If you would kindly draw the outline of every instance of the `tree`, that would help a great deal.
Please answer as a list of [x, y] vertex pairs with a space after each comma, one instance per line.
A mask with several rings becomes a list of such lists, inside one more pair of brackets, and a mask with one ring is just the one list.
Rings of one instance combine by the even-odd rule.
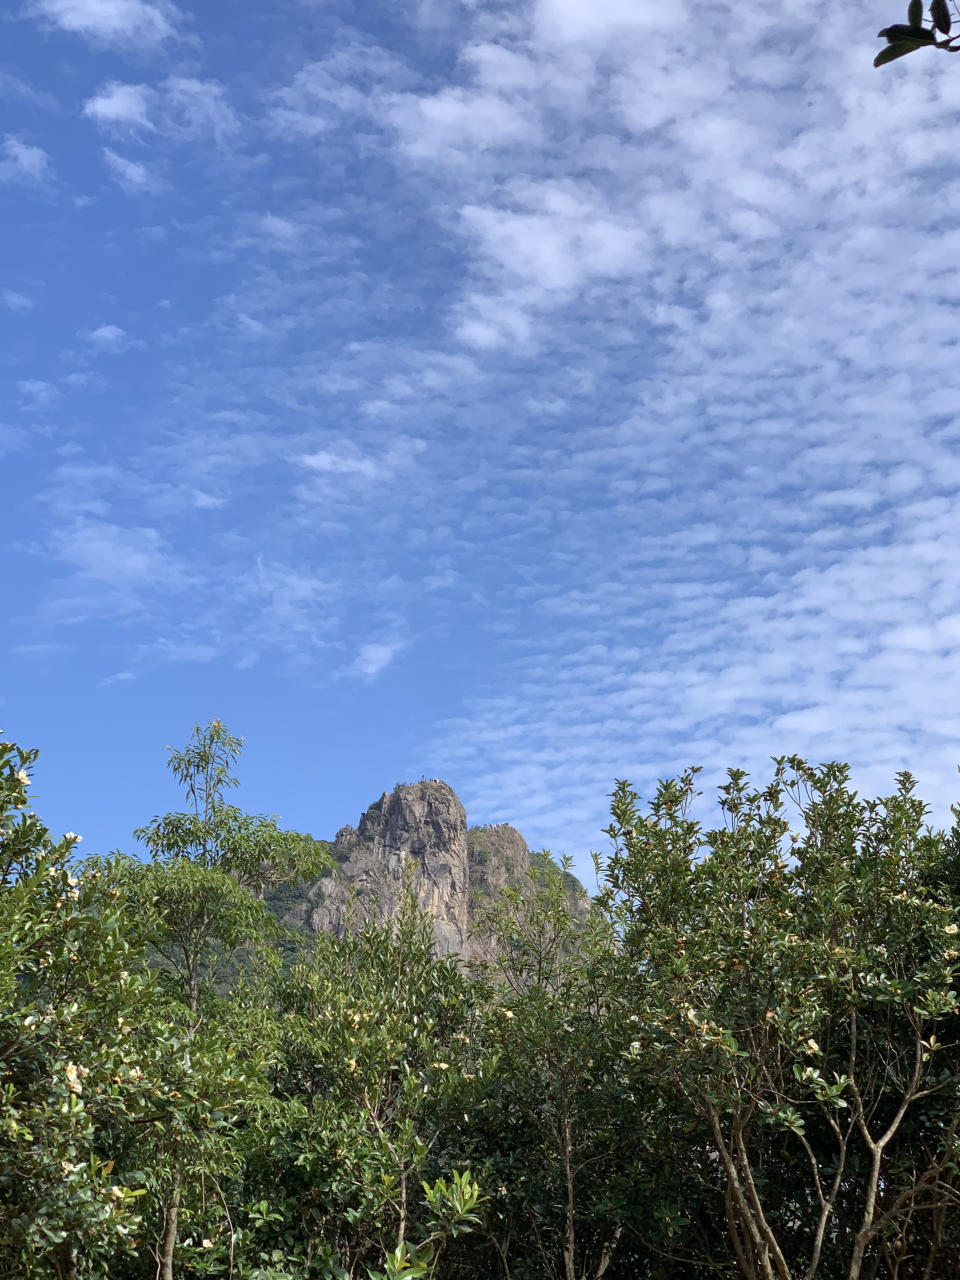
[[114, 1276], [118, 1259], [135, 1256], [147, 1178], [136, 1158], [129, 1158], [158, 1114], [165, 1117], [179, 1104], [159, 1085], [152, 1067], [160, 1062], [167, 1080], [183, 1068], [183, 1056], [162, 1012], [161, 993], [127, 927], [118, 863], [108, 861], [86, 871], [73, 855], [80, 837], [71, 833], [56, 842], [29, 805], [28, 788], [37, 753], [0, 741], [0, 1276], [29, 1280]]
[[481, 1194], [469, 1171], [440, 1167], [444, 1138], [472, 1108], [489, 1068], [476, 1054], [476, 992], [454, 959], [434, 955], [432, 923], [408, 892], [396, 920], [378, 926], [373, 920], [359, 921], [343, 937], [320, 935], [313, 951], [287, 974], [279, 974], [271, 997], [281, 1029], [274, 1073], [274, 1095], [284, 1102], [261, 1176], [278, 1220], [300, 1225], [300, 1264], [304, 1268], [326, 1256], [333, 1276], [353, 1277], [374, 1266], [385, 1266], [387, 1277], [434, 1276], [444, 1244], [474, 1225]]
[[181, 980], [191, 1014], [198, 1010], [201, 974], [208, 972], [220, 949], [231, 951], [248, 942], [266, 941], [274, 930], [275, 919], [257, 898], [266, 888], [318, 878], [332, 864], [325, 844], [299, 833], [280, 829], [275, 817], [247, 814], [225, 802], [225, 793], [239, 783], [231, 771], [242, 751], [242, 739], [232, 737], [218, 719], [203, 728], [195, 724], [192, 741], [180, 752], [170, 747], [169, 768], [185, 790], [190, 809], [157, 817], [134, 833], [151, 854], [153, 864], [141, 869], [131, 864], [143, 929], [160, 956]]
[[501, 1188], [499, 1198], [491, 1201], [487, 1230], [505, 1277], [520, 1263], [507, 1255], [534, 1244], [533, 1273], [563, 1280], [603, 1280], [618, 1253], [627, 1221], [647, 1210], [640, 1155], [636, 1143], [638, 1108], [627, 1082], [622, 1053], [629, 1042], [620, 994], [620, 961], [608, 921], [600, 912], [576, 913], [567, 888], [569, 861], [559, 865], [543, 855], [539, 888], [532, 897], [511, 889], [477, 918], [477, 931], [493, 945], [487, 972], [488, 1036], [497, 1064], [486, 1093], [479, 1156], [485, 1163], [484, 1181]]
[[[183, 1036], [192, 1043], [198, 1078], [214, 1111], [213, 1099], [239, 1101], [230, 1084], [249, 1088], [253, 1077], [241, 1073], [217, 1024], [214, 994], [210, 991], [211, 1013], [200, 1037], [201, 980], [219, 953], [254, 944], [266, 945], [276, 934], [276, 920], [255, 894], [271, 886], [314, 878], [331, 865], [325, 846], [296, 832], [280, 830], [275, 818], [245, 814], [225, 801], [226, 791], [238, 784], [231, 771], [242, 749], [242, 740], [231, 736], [219, 719], [202, 728], [195, 724], [191, 742], [181, 751], [170, 748], [169, 767], [185, 790], [189, 809], [157, 817], [134, 833], [153, 857], [147, 866], [129, 860], [126, 865], [130, 897], [141, 934], [181, 984], [173, 999], [186, 1002]], [[231, 1154], [216, 1148], [209, 1125], [197, 1114], [194, 1123], [179, 1123], [168, 1129], [164, 1160], [168, 1165], [168, 1189], [163, 1201], [158, 1273], [160, 1280], [172, 1280], [185, 1173], [210, 1169], [210, 1156]]]
[[[695, 771], [661, 785], [648, 816], [641, 815], [637, 794], [625, 783], [617, 784], [609, 833], [617, 843], [606, 872], [607, 903], [634, 971], [635, 1036], [630, 1049], [637, 1091], [658, 1091], [676, 1116], [689, 1115], [718, 1175], [714, 1217], [726, 1225], [726, 1257], [689, 1259], [705, 1270], [724, 1271], [734, 1265], [751, 1280], [877, 1275], [944, 1275], [958, 1269], [960, 1254], [941, 1229], [944, 1213], [960, 1206], [955, 1187], [960, 1101], [956, 976], [960, 928], [956, 908], [942, 881], [946, 839], [930, 830], [908, 774], [900, 774], [894, 795], [866, 802], [849, 789], [846, 766], [810, 767], [799, 758], [783, 758], [766, 788], [751, 791], [744, 773], [732, 769], [719, 797], [724, 826], [706, 832], [692, 816]], [[801, 828], [791, 832], [786, 803], [793, 803]]]

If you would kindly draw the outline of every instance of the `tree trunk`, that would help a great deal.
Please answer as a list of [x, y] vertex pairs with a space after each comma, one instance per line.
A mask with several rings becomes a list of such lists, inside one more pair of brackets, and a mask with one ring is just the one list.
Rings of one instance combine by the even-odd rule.
[[572, 1144], [571, 1123], [568, 1117], [564, 1117], [561, 1130], [561, 1147], [566, 1186], [566, 1214], [563, 1255], [564, 1259], [565, 1280], [576, 1280], [575, 1263], [575, 1207], [574, 1180], [572, 1162]]
[[408, 1193], [407, 1189], [408, 1177], [408, 1173], [405, 1168], [401, 1175], [401, 1195], [399, 1211], [399, 1222], [397, 1242], [398, 1248], [404, 1243], [407, 1223], [408, 1201]]
[[69, 1241], [65, 1241], [55, 1247], [53, 1254], [53, 1265], [58, 1280], [78, 1280], [78, 1274], [76, 1268], [76, 1261], [73, 1248]]
[[158, 1280], [174, 1280], [174, 1257], [177, 1240], [179, 1211], [181, 1196], [178, 1178], [174, 1189], [164, 1208], [163, 1227], [160, 1250]]
[[612, 1260], [615, 1250], [623, 1231], [623, 1223], [618, 1223], [611, 1237], [603, 1246], [601, 1258], [594, 1276], [594, 1280], [601, 1280], [606, 1273]]

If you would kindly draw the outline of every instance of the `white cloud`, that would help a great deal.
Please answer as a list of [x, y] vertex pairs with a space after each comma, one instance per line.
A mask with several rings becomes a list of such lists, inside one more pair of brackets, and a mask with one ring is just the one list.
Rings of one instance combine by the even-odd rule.
[[52, 175], [49, 156], [42, 148], [24, 143], [15, 137], [8, 135], [0, 148], [0, 182], [23, 182], [33, 184], [42, 183]]
[[83, 113], [102, 127], [113, 130], [128, 131], [149, 130], [154, 128], [151, 118], [155, 94], [148, 86], [110, 82], [84, 103]]
[[397, 642], [369, 642], [361, 646], [348, 672], [365, 681], [371, 681], [377, 678], [395, 659], [405, 646]]
[[413, 159], [422, 160], [471, 163], [479, 153], [497, 150], [519, 143], [530, 146], [539, 140], [540, 128], [533, 109], [517, 98], [469, 91], [461, 87], [446, 89], [429, 96], [403, 95], [388, 99], [386, 110], [390, 120], [401, 136], [404, 149]]
[[95, 386], [102, 389], [105, 384], [99, 376], [89, 370], [76, 370], [66, 374], [60, 380], [63, 386], [73, 389], [80, 389]]
[[427, 443], [416, 437], [404, 437], [386, 443], [377, 452], [364, 452], [351, 441], [338, 440], [295, 458], [296, 462], [309, 473], [309, 480], [297, 489], [301, 497], [314, 501], [343, 499], [356, 488], [369, 490], [374, 483], [381, 489], [410, 470], [425, 451]]
[[202, 490], [194, 490], [192, 493], [192, 502], [194, 507], [199, 510], [215, 510], [225, 505], [226, 499], [221, 496], [215, 495]]
[[103, 155], [107, 165], [119, 185], [130, 194], [146, 194], [158, 191], [163, 185], [161, 181], [145, 164], [122, 156], [108, 148], [103, 148]]
[[318, 137], [336, 126], [344, 118], [369, 116], [376, 103], [386, 94], [407, 88], [416, 78], [400, 58], [376, 46], [359, 43], [346, 43], [320, 60], [310, 62], [297, 73], [290, 85], [274, 92], [270, 120], [275, 130], [283, 136]]
[[216, 642], [161, 637], [153, 644], [145, 649], [146, 653], [160, 656], [167, 661], [181, 663], [209, 663], [223, 656], [223, 647]]
[[257, 220], [258, 227], [265, 237], [284, 246], [292, 246], [300, 240], [302, 235], [302, 229], [295, 221], [269, 213], [258, 215]]
[[58, 557], [83, 577], [124, 589], [168, 584], [178, 576], [178, 571], [160, 533], [152, 527], [124, 527], [108, 520], [80, 519], [53, 535], [52, 544]]
[[241, 332], [249, 335], [253, 338], [271, 337], [274, 331], [267, 325], [241, 311], [237, 311], [234, 316], [237, 327]]
[[32, 0], [29, 10], [39, 18], [65, 31], [83, 36], [98, 44], [112, 45], [155, 46], [173, 37], [182, 16], [170, 0]]
[[0, 458], [24, 448], [27, 442], [25, 432], [21, 429], [15, 428], [3, 422], [0, 422]]
[[516, 190], [517, 209], [466, 205], [461, 214], [467, 229], [477, 237], [479, 253], [514, 282], [551, 292], [575, 292], [592, 278], [620, 279], [635, 274], [647, 265], [645, 232], [631, 219], [612, 217], [597, 192], [574, 184], [519, 184]]
[[356, 476], [371, 480], [380, 474], [382, 464], [379, 459], [372, 457], [365, 457], [352, 452], [340, 452], [328, 449], [322, 449], [299, 458], [301, 465], [316, 473], [339, 476]]
[[31, 379], [17, 381], [17, 388], [20, 393], [22, 402], [25, 408], [34, 411], [43, 411], [52, 407], [60, 399], [60, 394], [55, 385], [44, 380]]
[[30, 84], [20, 77], [8, 71], [0, 71], [0, 98], [7, 100], [17, 100], [28, 103], [32, 106], [46, 111], [55, 113], [59, 111], [59, 103], [51, 94], [37, 90]]
[[83, 113], [105, 131], [121, 134], [158, 133], [179, 141], [211, 138], [222, 144], [239, 129], [239, 119], [227, 99], [224, 87], [215, 81], [173, 75], [155, 86], [109, 82], [84, 104]]
[[260, 556], [253, 567], [238, 578], [236, 589], [248, 613], [245, 624], [235, 638], [241, 667], [253, 666], [265, 651], [280, 651], [300, 664], [314, 659], [329, 643], [330, 632], [335, 628], [335, 615], [331, 615], [331, 602], [335, 596], [335, 586], [329, 577], [319, 575], [308, 566], [279, 563]]
[[668, 6], [638, 3], [634, 0], [536, 0], [534, 11], [537, 34], [546, 45], [556, 42], [575, 45], [619, 42], [631, 37], [646, 37], [654, 33], [669, 33], [680, 45], [689, 17], [684, 3]]
[[24, 312], [31, 310], [35, 305], [34, 300], [24, 294], [10, 288], [3, 288], [0, 292], [0, 302], [11, 311]]
[[458, 309], [456, 335], [468, 347], [483, 351], [512, 346], [527, 350], [532, 344], [535, 328], [535, 321], [529, 299], [517, 290], [501, 292], [499, 296], [491, 297], [487, 291], [477, 290], [463, 297]]
[[218, 82], [174, 75], [167, 79], [161, 87], [165, 120], [161, 127], [188, 137], [211, 136], [221, 143], [239, 129], [238, 117], [227, 99], [224, 87]]
[[136, 343], [131, 339], [123, 328], [112, 324], [102, 324], [91, 330], [81, 331], [80, 336], [92, 347], [106, 354], [120, 354]]
[[57, 642], [39, 642], [22, 644], [14, 646], [12, 652], [33, 657], [43, 657], [64, 654], [71, 651], [70, 646]]
[[134, 672], [126, 670], [121, 670], [103, 678], [98, 683], [100, 687], [109, 687], [113, 685], [127, 683], [133, 681], [137, 678]]

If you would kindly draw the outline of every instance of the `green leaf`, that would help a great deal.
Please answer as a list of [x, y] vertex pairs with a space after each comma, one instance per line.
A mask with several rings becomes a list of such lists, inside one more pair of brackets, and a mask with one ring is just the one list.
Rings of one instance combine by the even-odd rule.
[[873, 62], [874, 68], [879, 67], [904, 56], [924, 46], [920, 43], [913, 41], [903, 41], [891, 44], [877, 54]]
[[889, 44], [911, 41], [921, 44], [936, 44], [936, 37], [934, 33], [922, 27], [903, 24], [894, 24], [879, 31], [878, 36], [886, 38]]
[[914, 27], [918, 27], [922, 25], [923, 17], [923, 0], [909, 0], [907, 15], [907, 25]]
[[950, 35], [952, 21], [948, 3], [948, 0], [932, 0], [930, 7], [930, 15], [938, 31], [945, 35]]

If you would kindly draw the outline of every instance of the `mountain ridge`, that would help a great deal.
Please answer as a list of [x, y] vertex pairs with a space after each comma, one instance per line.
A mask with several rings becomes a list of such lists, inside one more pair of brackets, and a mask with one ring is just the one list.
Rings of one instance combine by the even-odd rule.
[[[531, 852], [520, 832], [506, 822], [468, 827], [465, 809], [450, 784], [435, 778], [397, 786], [371, 803], [354, 826], [341, 827], [330, 847], [334, 865], [328, 873], [313, 883], [287, 913], [287, 919], [316, 933], [331, 932], [342, 935], [352, 921], [372, 917], [382, 924], [396, 915], [407, 886], [420, 906], [432, 919], [437, 954], [458, 954], [467, 959], [479, 958], [485, 940], [476, 932], [479, 913], [510, 888], [532, 898], [541, 879], [548, 854]], [[586, 914], [590, 898], [574, 876], [564, 880], [573, 911]]]

